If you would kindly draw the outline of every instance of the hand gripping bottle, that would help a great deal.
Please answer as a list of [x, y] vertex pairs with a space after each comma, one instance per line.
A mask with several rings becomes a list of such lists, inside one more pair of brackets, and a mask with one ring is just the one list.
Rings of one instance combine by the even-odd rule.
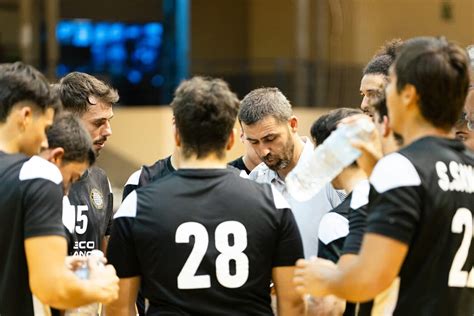
[[342, 170], [353, 162], [361, 155], [360, 151], [351, 145], [352, 140], [368, 141], [375, 127], [373, 123], [367, 118], [361, 118], [348, 124], [341, 124], [321, 145], [317, 146], [312, 154], [311, 158], [297, 165], [288, 175], [285, 180], [288, 191], [293, 198], [298, 201], [306, 201], [310, 199], [321, 190], [324, 186], [335, 178]]
[[[82, 264], [79, 268], [77, 268], [74, 272], [78, 277], [80, 279], [85, 280], [89, 279], [90, 275], [90, 269], [91, 265], [95, 265], [100, 267], [104, 267], [102, 260], [104, 256], [103, 252], [99, 250], [93, 250], [88, 257], [88, 260]], [[87, 305], [68, 310], [65, 312], [65, 316], [97, 316], [99, 312], [99, 303], [94, 303]]]

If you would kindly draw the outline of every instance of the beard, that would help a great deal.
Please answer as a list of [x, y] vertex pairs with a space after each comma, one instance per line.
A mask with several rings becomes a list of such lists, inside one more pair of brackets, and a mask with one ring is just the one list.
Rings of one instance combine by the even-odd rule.
[[278, 155], [269, 153], [265, 156], [261, 158], [262, 160], [271, 170], [276, 171], [287, 168], [290, 163], [293, 157], [294, 149], [294, 144], [292, 139], [293, 138], [289, 137], [285, 145], [282, 153]]

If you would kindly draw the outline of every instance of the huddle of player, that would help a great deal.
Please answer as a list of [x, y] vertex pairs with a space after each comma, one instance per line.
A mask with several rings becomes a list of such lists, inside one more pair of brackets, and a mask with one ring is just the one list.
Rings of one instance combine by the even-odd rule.
[[[48, 315], [50, 308], [63, 310], [99, 301], [108, 315], [272, 315], [270, 284], [274, 283], [277, 315], [474, 315], [474, 265], [473, 234], [474, 181], [472, 144], [473, 85], [469, 83], [470, 62], [465, 50], [443, 38], [421, 37], [387, 43], [366, 66], [361, 83], [362, 111], [340, 107], [320, 117], [311, 127], [311, 139], [298, 135], [298, 122], [286, 97], [276, 88], [256, 88], [240, 101], [223, 80], [196, 76], [179, 84], [172, 103], [175, 151], [168, 157], [135, 172], [126, 183], [122, 204], [114, 215], [112, 211], [112, 194], [105, 172], [93, 164], [111, 133], [112, 105], [118, 101], [118, 92], [98, 79], [84, 73], [71, 73], [52, 86], [35, 68], [20, 63], [0, 65], [0, 283], [0, 315]], [[285, 177], [296, 167], [311, 158], [311, 153], [342, 123], [349, 124], [362, 119], [372, 119], [376, 127], [369, 142], [353, 142], [363, 155], [307, 202], [294, 200], [286, 188]], [[91, 266], [89, 280], [80, 280], [71, 270], [96, 248], [106, 252], [108, 263], [103, 269]], [[244, 156], [228, 164], [226, 154], [238, 139], [234, 126], [237, 117], [241, 127], [240, 139], [247, 149]]]

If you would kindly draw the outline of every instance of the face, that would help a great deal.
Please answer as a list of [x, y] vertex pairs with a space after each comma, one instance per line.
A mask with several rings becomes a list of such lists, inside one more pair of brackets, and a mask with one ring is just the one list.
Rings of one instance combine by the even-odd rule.
[[89, 106], [89, 108], [87, 112], [83, 114], [81, 118], [93, 141], [94, 149], [97, 156], [104, 146], [108, 138], [108, 137], [112, 135], [112, 131], [111, 127], [110, 122], [113, 116], [113, 110], [111, 105], [98, 101], [97, 104]]
[[397, 90], [397, 77], [392, 66], [389, 71], [389, 81], [385, 89], [386, 93], [386, 99], [388, 112], [388, 116], [390, 119], [390, 125], [394, 132], [399, 133], [401, 129], [401, 125], [403, 122], [403, 116], [402, 99], [400, 94]]
[[467, 127], [467, 123], [465, 120], [464, 122], [456, 124], [455, 129], [454, 127], [455, 135], [456, 139], [457, 139], [463, 142], [466, 147], [471, 150], [474, 151], [474, 131], [469, 130]]
[[360, 88], [360, 93], [363, 98], [360, 106], [363, 112], [367, 114], [371, 115], [370, 105], [376, 98], [380, 97], [381, 93], [382, 93], [386, 83], [386, 76], [382, 74], [367, 74], [362, 77]]
[[257, 154], [254, 148], [250, 142], [247, 139], [244, 133], [241, 136], [242, 143], [244, 144], [245, 150], [245, 154], [246, 156], [253, 164], [258, 165], [261, 161], [260, 157]]
[[72, 183], [73, 183], [80, 179], [80, 178], [90, 165], [86, 162], [66, 162], [61, 164], [58, 166], [63, 177], [63, 185], [64, 193], [66, 196]]
[[54, 109], [48, 108], [42, 113], [32, 113], [30, 120], [26, 120], [24, 126], [24, 132], [22, 140], [20, 144], [20, 152], [21, 152], [29, 156], [36, 155], [40, 153], [41, 148], [48, 147], [46, 131], [52, 124], [54, 119]]
[[294, 146], [292, 135], [290, 131], [288, 122], [279, 122], [273, 116], [268, 116], [258, 122], [251, 125], [242, 124], [243, 131], [247, 140], [257, 156], [272, 170], [277, 171], [286, 168], [290, 163], [293, 158]]

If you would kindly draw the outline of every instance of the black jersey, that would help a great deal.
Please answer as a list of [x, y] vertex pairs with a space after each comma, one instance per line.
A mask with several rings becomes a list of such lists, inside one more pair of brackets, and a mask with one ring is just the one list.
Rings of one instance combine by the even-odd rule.
[[115, 266], [119, 278], [140, 276], [144, 295], [151, 302], [147, 315], [162, 313], [168, 315], [271, 315], [269, 286], [273, 267], [294, 265], [297, 259], [303, 257], [302, 242], [292, 213], [282, 195], [268, 184], [260, 184], [240, 177], [237, 171], [229, 169], [182, 169], [129, 194], [116, 214], [107, 254], [109, 262]]
[[348, 220], [352, 195], [351, 193], [335, 208], [323, 216], [320, 222], [320, 226], [318, 232], [319, 245], [318, 248], [318, 257], [329, 260], [335, 263], [339, 260], [346, 237], [349, 231], [349, 220]]
[[110, 234], [110, 228], [112, 223], [113, 209], [113, 199], [110, 184], [104, 171], [97, 167], [93, 166], [87, 170], [81, 178], [71, 186], [68, 196], [70, 204], [69, 208], [65, 205], [64, 210], [69, 209], [75, 217], [74, 224], [75, 222], [72, 238], [74, 241], [70, 255], [88, 255], [93, 249], [101, 249], [101, 244], [104, 237]]
[[62, 178], [61, 174], [57, 167], [45, 160], [36, 156], [29, 158], [23, 155], [11, 155], [0, 152], [0, 288], [0, 316], [15, 316], [20, 315], [25, 316], [34, 315], [34, 304], [39, 303], [32, 295], [29, 285], [28, 272], [24, 244], [25, 239], [34, 237], [55, 235], [64, 236], [64, 229], [61, 218], [61, 203], [63, 196], [63, 191], [61, 186]]
[[[474, 184], [474, 156], [466, 151], [463, 145], [460, 141], [433, 137], [425, 137], [394, 153], [383, 158], [376, 166], [370, 178], [371, 184], [367, 222], [367, 232], [383, 235], [395, 239], [408, 245], [409, 250], [400, 270], [399, 276], [388, 290], [381, 294], [392, 299], [384, 300], [386, 305], [389, 301], [391, 306], [384, 306], [384, 311], [393, 310], [393, 315], [440, 315], [465, 316], [474, 314], [474, 249], [472, 243], [473, 236]], [[373, 310], [382, 308], [378, 302], [379, 296], [374, 299]]]
[[243, 160], [243, 156], [240, 157], [228, 163], [228, 165], [232, 166], [240, 170], [244, 171], [247, 175], [250, 174], [251, 170], [248, 169], [245, 164]]
[[161, 178], [172, 173], [176, 171], [172, 165], [171, 160], [171, 155], [166, 158], [156, 161], [152, 166], [142, 166], [140, 170], [138, 170], [131, 175], [128, 180], [124, 187], [122, 199], [123, 200], [127, 197], [129, 193], [138, 188], [146, 185], [152, 182], [157, 179]]

